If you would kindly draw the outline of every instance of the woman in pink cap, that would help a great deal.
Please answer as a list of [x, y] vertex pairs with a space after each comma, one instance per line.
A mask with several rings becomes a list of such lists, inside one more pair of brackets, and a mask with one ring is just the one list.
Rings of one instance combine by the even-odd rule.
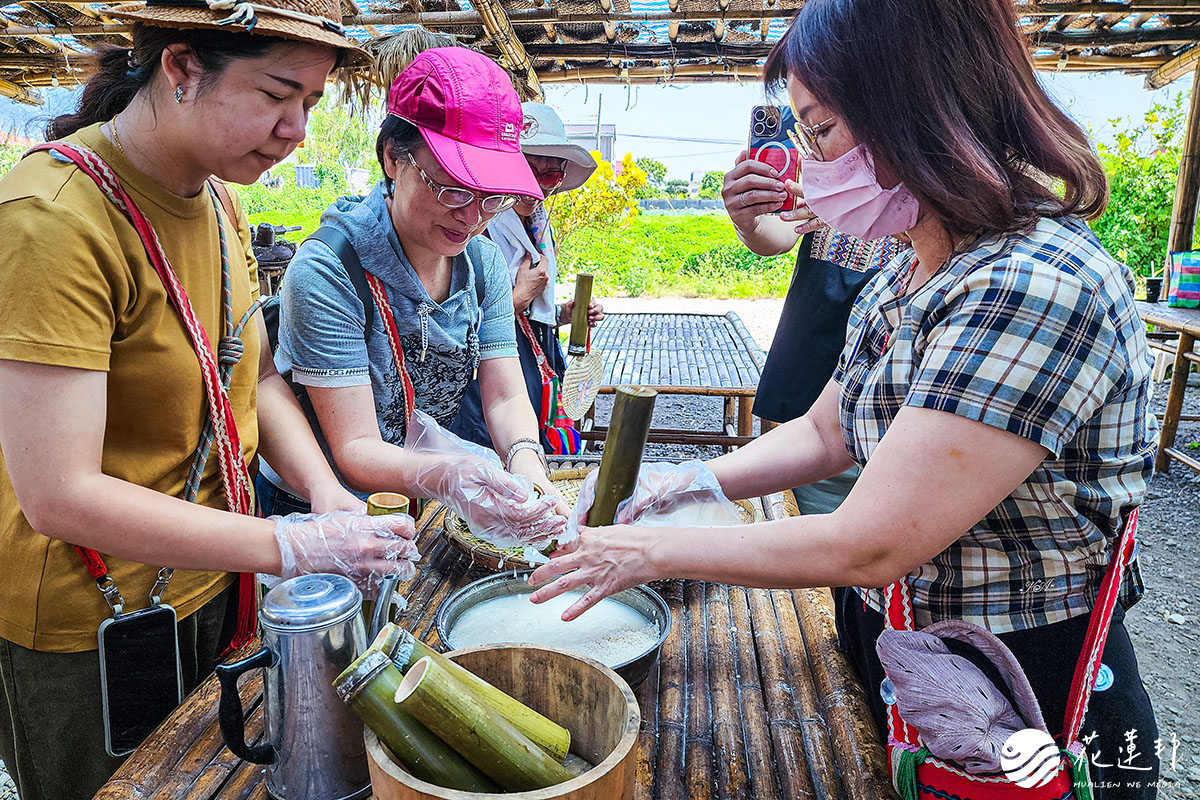
[[[393, 82], [376, 148], [386, 178], [366, 197], [340, 199], [324, 214], [319, 234], [300, 248], [281, 290], [280, 345], [276, 359], [307, 397], [310, 422], [344, 484], [360, 494], [384, 489], [444, 501], [461, 513], [475, 531], [518, 531], [522, 542], [542, 545], [563, 530], [565, 509], [550, 483], [515, 346], [512, 295], [506, 263], [495, 244], [480, 235], [494, 216], [514, 206], [523, 197], [541, 199], [542, 193], [518, 145], [522, 121], [521, 104], [506, 73], [487, 57], [464, 48], [436, 48], [420, 54]], [[469, 380], [478, 374], [488, 428], [504, 470], [482, 449], [464, 445], [440, 428], [454, 420]], [[258, 481], [264, 503], [276, 513], [304, 506], [268, 466]], [[529, 500], [534, 484], [550, 495], [536, 502]]]

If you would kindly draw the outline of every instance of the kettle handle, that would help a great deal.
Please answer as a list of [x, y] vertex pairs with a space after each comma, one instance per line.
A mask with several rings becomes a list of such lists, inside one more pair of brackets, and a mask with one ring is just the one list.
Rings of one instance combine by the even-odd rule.
[[275, 748], [268, 742], [251, 748], [245, 743], [245, 717], [238, 689], [238, 680], [241, 675], [255, 668], [276, 666], [279, 660], [270, 648], [264, 648], [243, 660], [215, 666], [215, 671], [221, 686], [219, 709], [219, 724], [225, 745], [238, 757], [251, 763], [265, 765], [274, 763], [277, 756]]

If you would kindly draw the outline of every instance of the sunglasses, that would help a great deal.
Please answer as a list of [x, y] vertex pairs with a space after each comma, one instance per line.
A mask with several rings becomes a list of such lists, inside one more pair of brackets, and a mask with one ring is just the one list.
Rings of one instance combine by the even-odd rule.
[[409, 162], [417, 171], [422, 179], [430, 189], [439, 203], [446, 208], [455, 209], [467, 207], [478, 200], [483, 213], [496, 214], [511, 208], [520, 200], [520, 196], [512, 194], [494, 194], [482, 196], [471, 190], [458, 186], [448, 186], [433, 181], [414, 159], [411, 153], [406, 153]]

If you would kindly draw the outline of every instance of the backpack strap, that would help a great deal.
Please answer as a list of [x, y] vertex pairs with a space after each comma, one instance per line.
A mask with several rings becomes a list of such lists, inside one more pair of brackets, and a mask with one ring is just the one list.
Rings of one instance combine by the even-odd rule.
[[341, 231], [329, 226], [323, 226], [308, 237], [324, 243], [338, 258], [346, 270], [358, 297], [363, 305], [365, 314], [364, 342], [369, 339], [374, 324], [375, 304], [365, 271], [354, 247]]

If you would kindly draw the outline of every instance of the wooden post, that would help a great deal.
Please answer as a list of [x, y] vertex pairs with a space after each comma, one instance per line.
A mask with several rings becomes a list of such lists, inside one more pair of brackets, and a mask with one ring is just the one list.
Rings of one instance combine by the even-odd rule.
[[[1187, 121], [1187, 133], [1176, 185], [1168, 244], [1168, 252], [1174, 252], [1192, 249], [1197, 209], [1197, 195], [1200, 190], [1200, 91], [1193, 91]], [[1193, 76], [1193, 86], [1200, 86], [1200, 62]]]
[[1195, 346], [1196, 339], [1187, 332], [1181, 330], [1177, 347], [1169, 393], [1160, 434], [1160, 442], [1154, 470], [1161, 473], [1168, 473], [1172, 458], [1168, 450], [1173, 449], [1188, 382], [1190, 364], [1187, 356]]

